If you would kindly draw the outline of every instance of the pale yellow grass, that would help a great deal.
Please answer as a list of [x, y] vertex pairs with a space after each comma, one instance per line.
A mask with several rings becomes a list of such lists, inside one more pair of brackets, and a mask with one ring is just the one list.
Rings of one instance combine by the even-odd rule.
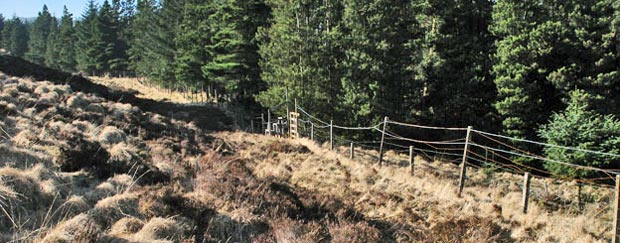
[[183, 93], [174, 91], [170, 92], [167, 90], [156, 85], [150, 85], [136, 78], [117, 78], [95, 77], [88, 77], [96, 83], [110, 87], [115, 88], [119, 88], [125, 90], [131, 90], [138, 91], [137, 97], [142, 98], [146, 98], [158, 101], [162, 101], [165, 100], [176, 103], [191, 103], [191, 99], [189, 97], [185, 97]]
[[[496, 224], [509, 231], [510, 237], [517, 242], [606, 242], [611, 236], [610, 227], [612, 211], [608, 202], [613, 194], [612, 190], [584, 187], [584, 195], [596, 195], [599, 199], [587, 204], [583, 211], [562, 209], [553, 211], [544, 207], [546, 195], [551, 195], [568, 200], [576, 200], [577, 185], [558, 182], [548, 179], [532, 179], [532, 198], [528, 214], [522, 214], [521, 197], [522, 176], [505, 173], [486, 173], [482, 170], [472, 168], [468, 170], [468, 180], [462, 197], [457, 197], [456, 184], [459, 170], [457, 165], [437, 161], [427, 162], [418, 157], [415, 162], [416, 166], [415, 175], [410, 175], [409, 168], [395, 165], [395, 161], [408, 161], [407, 155], [388, 152], [385, 160], [393, 162], [386, 166], [378, 167], [376, 158], [358, 153], [354, 160], [348, 159], [348, 148], [341, 147], [334, 151], [305, 139], [295, 141], [242, 133], [221, 133], [216, 136], [236, 144], [255, 144], [251, 146], [240, 146], [239, 156], [254, 162], [249, 165], [258, 177], [273, 177], [287, 181], [293, 186], [300, 187], [324, 194], [336, 195], [343, 201], [354, 205], [355, 209], [372, 219], [409, 224], [414, 228], [426, 228], [432, 230], [435, 225], [459, 219], [469, 219], [473, 217], [489, 218]], [[278, 153], [265, 148], [265, 144], [275, 143], [302, 144], [310, 149], [312, 153]], [[475, 242], [477, 239], [461, 239], [465, 242]], [[375, 151], [363, 151], [368, 153], [376, 155]]]

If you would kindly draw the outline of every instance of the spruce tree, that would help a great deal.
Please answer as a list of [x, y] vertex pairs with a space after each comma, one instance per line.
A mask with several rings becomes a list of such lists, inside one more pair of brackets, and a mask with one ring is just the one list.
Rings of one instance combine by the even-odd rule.
[[76, 62], [76, 53], [75, 48], [77, 39], [75, 35], [75, 29], [73, 20], [73, 16], [68, 10], [65, 5], [63, 11], [63, 15], [61, 19], [56, 40], [59, 44], [58, 53], [58, 65], [60, 69], [67, 71], [75, 71], [77, 63]]
[[177, 54], [175, 58], [175, 73], [177, 81], [184, 85], [189, 85], [195, 87], [202, 85], [210, 85], [203, 74], [201, 67], [209, 61], [205, 47], [209, 42], [209, 38], [213, 33], [209, 22], [209, 18], [214, 12], [215, 3], [212, 1], [187, 1], [184, 7], [184, 12], [182, 21], [180, 25], [176, 39]]
[[263, 86], [258, 65], [259, 58], [258, 51], [258, 44], [255, 37], [258, 28], [265, 24], [269, 12], [266, 5], [257, 0], [244, 1], [234, 0], [219, 0], [212, 3], [213, 11], [208, 20], [210, 27], [210, 37], [206, 49], [207, 54], [211, 59], [201, 67], [204, 76], [210, 81], [223, 88], [237, 100], [248, 101], [261, 90]]
[[47, 6], [44, 4], [42, 11], [38, 15], [35, 21], [31, 24], [28, 45], [28, 50], [26, 54], [26, 58], [32, 62], [43, 65], [45, 62], [45, 55], [47, 47], [48, 36], [49, 36], [51, 31], [51, 27], [53, 23], [53, 18], [48, 10]]
[[103, 51], [101, 37], [102, 35], [98, 15], [98, 10], [93, 0], [90, 0], [85, 11], [82, 15], [81, 21], [77, 25], [77, 41], [76, 45], [77, 49], [76, 56], [78, 70], [83, 71], [89, 74], [99, 74], [103, 65], [102, 56]]
[[357, 123], [368, 124], [379, 122], [385, 115], [397, 120], [406, 120], [419, 119], [419, 114], [424, 108], [421, 101], [423, 94], [423, 80], [416, 78], [412, 64], [418, 63], [420, 59], [420, 47], [416, 37], [421, 36], [413, 6], [410, 1], [370, 1], [349, 0], [345, 2], [343, 36], [343, 44], [346, 48], [344, 60], [342, 64], [343, 73], [342, 82], [344, 89], [344, 99], [345, 109], [349, 112], [348, 117], [353, 117]]
[[258, 30], [259, 35], [261, 77], [267, 85], [267, 89], [259, 93], [257, 100], [265, 107], [280, 107], [275, 111], [283, 114], [287, 88], [290, 99], [297, 98], [300, 105], [306, 108], [311, 112], [319, 114], [324, 120], [336, 116], [339, 106], [339, 94], [341, 90], [340, 73], [338, 67], [343, 54], [338, 42], [339, 27], [342, 19], [342, 4], [338, 1], [333, 0], [325, 1], [296, 1], [272, 0], [267, 2], [271, 10], [271, 16], [270, 25]]
[[97, 30], [100, 35], [98, 39], [100, 51], [100, 63], [99, 61], [98, 69], [104, 72], [110, 72], [114, 69], [118, 67], [115, 58], [115, 53], [117, 49], [116, 45], [118, 40], [118, 23], [115, 15], [113, 11], [112, 7], [107, 0], [103, 2], [103, 3], [99, 11], [98, 16], [98, 21]]
[[50, 33], [48, 36], [46, 46], [46, 51], [44, 57], [46, 66], [56, 69], [60, 69], [59, 60], [59, 51], [61, 47], [64, 43], [59, 42], [58, 37], [58, 21], [54, 16], [52, 19], [52, 23], [50, 26]]
[[138, 74], [148, 77], [150, 80], [162, 83], [164, 82], [170, 84], [175, 82], [175, 67], [174, 63], [177, 52], [176, 47], [176, 40], [179, 27], [183, 17], [183, 8], [186, 1], [180, 0], [164, 0], [159, 2], [148, 0], [140, 0], [138, 3], [138, 12], [131, 26], [132, 32], [130, 55], [131, 65]]
[[430, 1], [428, 5], [420, 5], [417, 9], [420, 26], [423, 30], [424, 38], [420, 38], [423, 50], [423, 58], [415, 68], [418, 79], [424, 80], [423, 109], [430, 123], [445, 126], [456, 126], [465, 127], [469, 125], [476, 127], [483, 127], [489, 130], [495, 130], [493, 116], [495, 110], [492, 105], [496, 97], [495, 86], [491, 74], [493, 46], [494, 39], [488, 30], [491, 19], [493, 2], [489, 0], [485, 1]]
[[5, 20], [2, 14], [0, 14], [0, 48], [3, 48], [2, 34], [1, 36], [2, 31], [4, 28], [4, 24]]
[[3, 43], [2, 45], [11, 55], [19, 57], [24, 57], [25, 53], [27, 49], [28, 37], [28, 32], [26, 24], [21, 21], [18, 17], [14, 16], [12, 19], [5, 22], [5, 25], [2, 31], [2, 39]]

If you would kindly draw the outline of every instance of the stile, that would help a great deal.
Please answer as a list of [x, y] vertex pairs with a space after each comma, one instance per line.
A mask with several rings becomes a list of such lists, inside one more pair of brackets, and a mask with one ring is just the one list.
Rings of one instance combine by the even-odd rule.
[[461, 172], [460, 172], [458, 189], [457, 196], [460, 198], [464, 187], [464, 182], [466, 178], [466, 164], [469, 145], [472, 126], [468, 126], [467, 131], [466, 138], [463, 155], [462, 162], [460, 166]]

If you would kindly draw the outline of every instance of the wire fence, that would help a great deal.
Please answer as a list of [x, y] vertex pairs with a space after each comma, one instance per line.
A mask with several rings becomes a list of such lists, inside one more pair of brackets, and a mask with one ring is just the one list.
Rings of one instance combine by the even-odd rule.
[[[496, 134], [467, 127], [468, 128], [428, 126], [412, 124], [385, 119], [375, 125], [350, 127], [335, 124], [331, 121], [327, 122], [311, 114], [301, 107], [295, 104], [295, 111], [299, 113], [297, 131], [300, 136], [311, 139], [319, 143], [329, 143], [331, 148], [350, 145], [351, 149], [362, 148], [354, 153], [360, 153], [378, 160], [380, 167], [384, 157], [384, 153], [389, 150], [398, 153], [408, 153], [412, 156], [420, 156], [428, 161], [444, 161], [456, 164], [460, 164], [461, 172], [458, 195], [460, 196], [466, 177], [466, 167], [496, 170], [518, 175], [523, 175], [528, 184], [524, 184], [524, 212], [527, 212], [527, 203], [529, 196], [529, 177], [545, 179], [552, 176], [549, 171], [544, 169], [543, 164], [559, 165], [577, 171], [581, 170], [593, 172], [593, 176], [582, 178], [572, 178], [553, 175], [554, 179], [576, 182], [579, 186], [588, 185], [604, 189], [613, 189], [616, 183], [616, 195], [614, 199], [614, 209], [619, 208], [620, 203], [618, 192], [620, 185], [620, 170], [616, 169], [602, 168], [550, 158], [540, 154], [547, 148], [558, 149], [569, 152], [578, 152], [598, 156], [607, 156], [613, 158], [620, 158], [619, 154], [551, 144]], [[614, 210], [614, 239], [620, 235], [620, 223], [619, 210]], [[539, 147], [538, 151], [530, 151], [524, 148], [530, 146]], [[270, 126], [271, 122], [262, 120], [261, 126]], [[370, 137], [375, 139], [358, 140], [359, 137]], [[540, 189], [536, 189], [537, 194], [533, 197], [540, 197]], [[373, 150], [377, 153], [367, 153]]]

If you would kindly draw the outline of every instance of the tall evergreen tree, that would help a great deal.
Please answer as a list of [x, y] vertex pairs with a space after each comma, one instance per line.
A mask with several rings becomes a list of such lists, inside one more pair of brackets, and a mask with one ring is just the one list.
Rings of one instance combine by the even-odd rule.
[[343, 45], [346, 46], [345, 57], [342, 65], [345, 109], [349, 111], [348, 117], [354, 117], [356, 122], [367, 124], [378, 122], [384, 114], [394, 119], [406, 120], [417, 119], [418, 113], [423, 109], [421, 99], [423, 95], [423, 81], [415, 77], [413, 64], [418, 63], [420, 59], [420, 51], [419, 39], [421, 35], [412, 2], [408, 1], [392, 1], [350, 0], [345, 2], [345, 16]]
[[117, 53], [115, 52], [119, 51], [117, 47], [118, 41], [118, 21], [117, 17], [108, 1], [107, 0], [103, 2], [98, 14], [98, 25], [96, 25], [97, 32], [100, 33], [98, 41], [100, 46], [100, 61], [98, 69], [104, 72], [110, 72], [114, 70], [117, 71], [121, 61], [116, 58]]
[[493, 129], [494, 122], [492, 118], [495, 109], [492, 105], [495, 100], [495, 85], [491, 76], [493, 45], [494, 40], [488, 29], [491, 19], [493, 2], [489, 0], [485, 1], [458, 1], [427, 1], [428, 5], [421, 5], [418, 18], [425, 34], [422, 43], [424, 51], [423, 59], [416, 69], [418, 78], [424, 80], [425, 93], [424, 104], [428, 116], [432, 123], [444, 126], [466, 126], [471, 125]]
[[75, 71], [77, 63], [76, 62], [76, 53], [75, 48], [77, 39], [75, 35], [75, 29], [73, 20], [73, 16], [68, 10], [65, 5], [63, 11], [63, 15], [60, 21], [56, 42], [60, 43], [58, 49], [58, 60], [57, 62], [60, 69], [67, 71]]
[[179, 27], [178, 35], [176, 37], [176, 43], [177, 53], [175, 59], [175, 73], [177, 81], [184, 85], [188, 85], [196, 87], [203, 85], [210, 85], [202, 72], [201, 67], [211, 60], [207, 55], [206, 46], [212, 33], [211, 27], [209, 22], [209, 18], [214, 12], [215, 3], [212, 1], [187, 1], [184, 7], [182, 21]]
[[62, 45], [65, 45], [65, 43], [60, 43], [58, 40], [58, 23], [57, 19], [53, 16], [52, 21], [50, 28], [50, 33], [47, 38], [46, 49], [44, 57], [46, 66], [56, 69], [60, 69], [59, 62], [58, 64], [59, 58], [59, 51]]
[[[493, 15], [493, 23], [489, 29], [498, 39], [495, 44], [497, 49], [493, 71], [498, 92], [498, 100], [495, 105], [502, 118], [503, 131], [507, 134], [513, 136], [532, 139], [536, 137], [535, 128], [546, 121], [552, 110], [558, 109], [559, 98], [557, 92], [546, 78], [551, 67], [547, 65], [557, 63], [568, 58], [559, 54], [558, 49], [566, 49], [566, 43], [562, 41], [565, 33], [560, 23], [553, 21], [548, 3], [532, 0], [505, 0], [495, 3]], [[556, 12], [560, 12], [559, 7]], [[550, 55], [554, 53], [559, 55]]]
[[2, 39], [3, 43], [2, 45], [11, 55], [20, 57], [24, 57], [25, 53], [27, 49], [28, 37], [28, 32], [26, 24], [21, 21], [18, 17], [14, 16], [12, 19], [5, 22], [5, 25], [2, 31]]
[[176, 40], [179, 27], [183, 17], [184, 0], [162, 0], [157, 6], [157, 1], [145, 0], [139, 0], [137, 5], [138, 7], [138, 12], [131, 26], [132, 34], [130, 55], [131, 65], [138, 74], [148, 77], [153, 81], [171, 83], [175, 82], [175, 72], [174, 63], [177, 52], [176, 47]]
[[2, 14], [0, 14], [0, 48], [3, 48], [2, 34], [1, 36], [2, 31], [4, 28], [4, 24], [5, 20]]
[[76, 57], [78, 70], [86, 72], [90, 74], [95, 74], [100, 71], [100, 67], [102, 66], [101, 49], [101, 35], [99, 26], [98, 9], [93, 0], [90, 0], [85, 11], [77, 25], [77, 29], [76, 33], [77, 39], [76, 47], [77, 47]]
[[31, 61], [38, 64], [45, 64], [45, 52], [46, 54], [48, 36], [50, 35], [53, 22], [53, 18], [48, 10], [47, 6], [44, 4], [42, 11], [38, 15], [38, 16], [31, 26], [28, 44], [28, 50], [26, 54], [26, 58]]
[[222, 87], [237, 100], [249, 100], [263, 88], [263, 82], [260, 77], [258, 46], [256, 35], [258, 28], [264, 25], [269, 14], [268, 7], [259, 0], [242, 1], [238, 0], [218, 0], [213, 2], [214, 10], [209, 19], [211, 36], [206, 48], [210, 61], [202, 66], [202, 71], [209, 81]]
[[297, 97], [300, 105], [305, 107], [311, 112], [315, 112], [328, 119], [336, 115], [338, 108], [338, 102], [341, 88], [338, 64], [342, 57], [342, 52], [338, 45], [339, 27], [342, 20], [342, 4], [338, 1], [333, 0], [323, 1], [316, 0], [310, 1], [299, 1], [271, 0], [267, 4], [271, 9], [271, 18], [269, 26], [259, 30], [261, 59], [260, 63], [261, 77], [269, 87], [257, 96], [257, 100], [266, 107], [281, 107], [277, 112], [282, 112], [287, 88], [291, 99]]

